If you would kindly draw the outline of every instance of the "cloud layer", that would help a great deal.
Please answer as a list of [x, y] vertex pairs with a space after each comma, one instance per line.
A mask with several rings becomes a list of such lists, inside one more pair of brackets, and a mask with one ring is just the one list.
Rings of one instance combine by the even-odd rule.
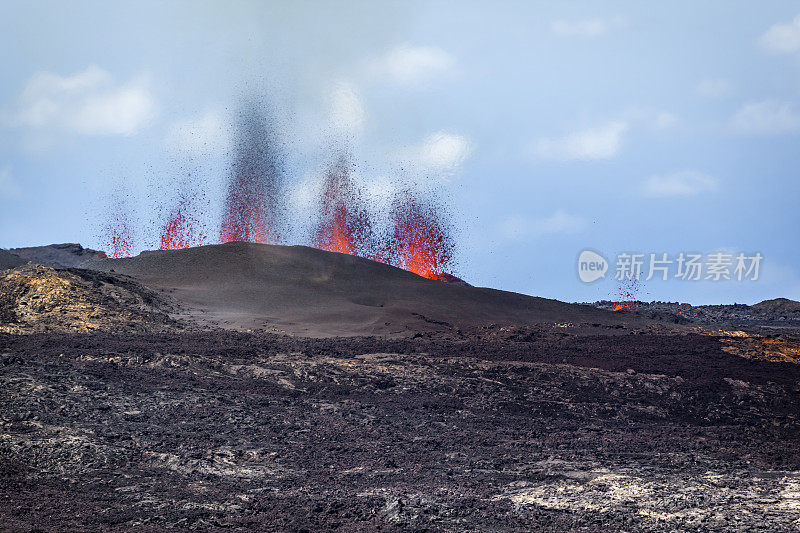
[[623, 135], [629, 127], [626, 121], [613, 121], [599, 127], [591, 128], [570, 134], [559, 138], [543, 138], [533, 142], [531, 148], [532, 153], [537, 157], [564, 161], [571, 160], [608, 159], [614, 157], [621, 148]]
[[123, 84], [116, 84], [108, 72], [96, 66], [91, 66], [83, 71], [65, 77], [51, 72], [39, 72], [30, 79], [21, 93], [18, 106], [12, 120], [17, 126], [51, 133], [55, 131], [88, 135], [131, 135], [137, 133], [156, 116], [156, 105], [153, 97], [142, 80], [133, 80]]
[[452, 72], [455, 65], [455, 59], [449, 54], [440, 48], [431, 46], [414, 46], [404, 45], [392, 49], [372, 63], [370, 67], [371, 74], [376, 81], [409, 86], [419, 85], [442, 77]]
[[684, 171], [660, 176], [652, 176], [645, 181], [642, 186], [642, 192], [644, 196], [653, 197], [680, 197], [693, 196], [701, 193], [715, 190], [718, 185], [718, 179], [703, 173], [695, 171]]
[[0, 199], [10, 200], [16, 198], [21, 194], [21, 190], [18, 184], [14, 181], [10, 167], [7, 166], [0, 169]]
[[625, 20], [621, 17], [614, 17], [612, 18], [596, 18], [577, 20], [566, 20], [562, 19], [551, 22], [551, 28], [554, 33], [559, 36], [564, 37], [591, 38], [598, 37], [625, 26]]
[[764, 135], [771, 135], [791, 133], [800, 131], [800, 117], [793, 104], [769, 100], [767, 101], [746, 104], [737, 112], [732, 121], [733, 128], [738, 132], [743, 134]]
[[197, 117], [188, 120], [176, 122], [169, 128], [166, 139], [167, 145], [171, 148], [184, 153], [195, 156], [202, 156], [217, 152], [225, 152], [231, 144], [231, 120], [220, 110], [210, 110]]
[[800, 50], [800, 15], [797, 15], [791, 22], [775, 24], [766, 31], [761, 37], [759, 41], [760, 46], [771, 53], [793, 53]]
[[586, 219], [559, 209], [549, 217], [533, 220], [525, 216], [519, 215], [509, 217], [500, 225], [500, 232], [507, 238], [513, 240], [520, 240], [525, 238], [559, 234], [574, 234], [582, 232], [588, 225]]

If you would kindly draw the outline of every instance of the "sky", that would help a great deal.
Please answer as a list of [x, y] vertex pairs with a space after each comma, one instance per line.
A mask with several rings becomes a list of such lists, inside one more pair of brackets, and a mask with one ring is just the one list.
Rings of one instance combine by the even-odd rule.
[[[157, 222], [173, 192], [188, 184], [203, 196], [201, 219], [210, 227], [218, 223], [231, 144], [230, 122], [242, 100], [266, 101], [281, 142], [289, 212], [307, 213], [332, 146], [352, 153], [358, 181], [377, 206], [407, 182], [444, 200], [458, 248], [454, 273], [473, 284], [568, 301], [609, 300], [632, 287], [638, 299], [710, 303], [752, 303], [774, 297], [800, 298], [800, 252], [792, 243], [800, 222], [800, 149], [800, 5], [790, 1], [626, 2], [87, 2], [56, 3], [6, 0], [0, 4], [0, 175], [0, 248], [68, 242], [103, 248], [103, 225], [123, 208], [133, 213], [137, 251], [158, 247]], [[606, 276], [591, 283], [580, 281], [577, 259], [583, 250], [593, 250], [608, 262]], [[701, 254], [705, 269], [699, 281], [676, 277], [678, 254]], [[645, 260], [639, 282], [621, 279], [620, 254], [642, 254]], [[761, 257], [757, 279], [736, 279], [734, 268], [737, 256]], [[731, 258], [730, 279], [706, 279], [714, 253]], [[672, 262], [665, 281], [659, 273], [647, 281], [650, 253]], [[286, 244], [305, 244], [301, 222]]]

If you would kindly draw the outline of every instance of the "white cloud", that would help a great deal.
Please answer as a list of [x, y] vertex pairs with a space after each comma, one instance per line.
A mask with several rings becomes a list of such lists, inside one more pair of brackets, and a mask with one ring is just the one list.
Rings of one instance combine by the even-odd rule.
[[500, 232], [507, 238], [513, 240], [519, 240], [527, 237], [560, 234], [573, 234], [583, 232], [588, 225], [587, 220], [580, 216], [570, 214], [560, 208], [552, 216], [536, 220], [532, 220], [525, 216], [517, 215], [508, 218], [500, 225]]
[[390, 51], [373, 62], [370, 69], [373, 77], [379, 81], [394, 83], [410, 86], [417, 85], [449, 74], [455, 66], [455, 61], [452, 56], [440, 48], [431, 46], [413, 46], [403, 45]]
[[465, 161], [473, 151], [473, 144], [467, 136], [460, 134], [443, 131], [438, 131], [427, 136], [421, 142], [403, 147], [389, 152], [389, 156], [395, 164], [404, 170], [408, 179], [416, 180], [418, 185], [423, 187], [436, 185], [435, 180], [431, 182], [430, 178], [446, 179], [457, 173]]
[[763, 34], [759, 40], [761, 47], [770, 52], [775, 53], [793, 53], [800, 50], [800, 15], [797, 15], [790, 23], [784, 24], [776, 24], [771, 27]]
[[623, 123], [629, 127], [641, 127], [658, 130], [662, 130], [671, 128], [679, 124], [680, 120], [677, 116], [668, 111], [645, 107], [629, 107], [622, 115], [618, 121]]
[[597, 18], [578, 20], [556, 20], [551, 23], [551, 29], [557, 35], [563, 37], [569, 37], [590, 38], [602, 36], [614, 30], [624, 27], [626, 23], [623, 17], [615, 17], [610, 19], [602, 18]]
[[655, 117], [653, 121], [654, 127], [658, 129], [666, 129], [670, 128], [674, 126], [678, 123], [678, 118], [671, 113], [667, 112], [659, 112]]
[[218, 110], [209, 110], [198, 117], [188, 120], [175, 123], [169, 128], [166, 139], [167, 145], [175, 150], [198, 156], [207, 155], [216, 152], [225, 152], [231, 145], [231, 131], [229, 118], [222, 112]]
[[14, 181], [10, 166], [0, 169], [0, 198], [7, 199], [13, 199], [18, 197], [21, 192], [19, 185]]
[[349, 131], [354, 131], [360, 129], [363, 125], [366, 119], [366, 114], [356, 88], [352, 83], [342, 81], [335, 84], [329, 95], [330, 116], [332, 123], [337, 127]]
[[710, 191], [715, 190], [718, 184], [718, 179], [700, 172], [694, 171], [683, 171], [661, 176], [652, 176], [645, 181], [642, 186], [642, 194], [651, 197], [664, 197], [691, 196]]
[[773, 101], [764, 101], [744, 105], [733, 118], [732, 123], [734, 129], [739, 133], [761, 135], [794, 133], [800, 129], [800, 115], [795, 110], [793, 104]]
[[451, 172], [458, 168], [469, 155], [471, 151], [471, 144], [466, 136], [439, 131], [426, 138], [420, 149], [419, 160], [423, 167], [428, 169]]
[[709, 98], [716, 98], [724, 96], [731, 93], [733, 88], [732, 84], [728, 80], [708, 78], [700, 81], [696, 88], [696, 92], [701, 96]]
[[156, 116], [156, 103], [142, 80], [135, 80], [122, 84], [116, 84], [108, 72], [96, 66], [90, 66], [85, 70], [70, 76], [62, 76], [48, 72], [39, 72], [30, 79], [20, 96], [19, 105], [13, 120], [16, 125], [51, 134], [56, 131], [89, 135], [132, 135], [147, 125]]
[[607, 159], [614, 157], [620, 151], [623, 136], [629, 126], [626, 121], [614, 121], [600, 127], [588, 129], [559, 138], [545, 138], [534, 141], [531, 148], [534, 155], [541, 158], [558, 160]]

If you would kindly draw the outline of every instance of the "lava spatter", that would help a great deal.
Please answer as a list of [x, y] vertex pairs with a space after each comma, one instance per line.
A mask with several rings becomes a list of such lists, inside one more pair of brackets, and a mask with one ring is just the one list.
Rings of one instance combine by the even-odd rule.
[[352, 168], [348, 158], [342, 154], [327, 170], [322, 193], [319, 204], [318, 222], [313, 237], [314, 246], [323, 250], [372, 258], [378, 257], [378, 248], [374, 234], [372, 220], [362, 202], [362, 196], [352, 180]]
[[453, 256], [453, 242], [449, 228], [441, 214], [441, 207], [432, 202], [425, 202], [417, 198], [413, 194], [405, 193], [396, 203], [393, 210], [392, 258], [395, 265], [430, 279], [445, 280], [447, 271], [452, 268]]
[[205, 234], [201, 231], [199, 222], [191, 213], [191, 203], [186, 197], [182, 197], [178, 204], [171, 212], [168, 219], [162, 229], [159, 250], [170, 250], [187, 248], [201, 245], [205, 239]]
[[235, 144], [232, 164], [224, 206], [219, 240], [223, 243], [237, 241], [274, 244], [279, 240], [278, 227], [280, 209], [279, 198], [281, 171], [275, 137], [270, 122], [257, 103], [250, 102], [241, 110], [235, 133]]

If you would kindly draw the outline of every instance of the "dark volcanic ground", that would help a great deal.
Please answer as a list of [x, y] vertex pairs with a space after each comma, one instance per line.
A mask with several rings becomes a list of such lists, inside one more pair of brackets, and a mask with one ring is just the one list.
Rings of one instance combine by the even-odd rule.
[[[145, 335], [68, 334], [0, 335], [0, 522], [5, 530], [161, 530], [167, 528], [286, 530], [609, 531], [715, 530], [798, 531], [800, 521], [800, 365], [739, 357], [730, 351], [739, 339], [647, 328], [592, 326], [574, 328], [543, 325], [530, 328], [487, 328], [407, 339], [346, 338], [312, 339], [228, 332]], [[781, 338], [782, 347], [796, 348], [796, 340]]]

